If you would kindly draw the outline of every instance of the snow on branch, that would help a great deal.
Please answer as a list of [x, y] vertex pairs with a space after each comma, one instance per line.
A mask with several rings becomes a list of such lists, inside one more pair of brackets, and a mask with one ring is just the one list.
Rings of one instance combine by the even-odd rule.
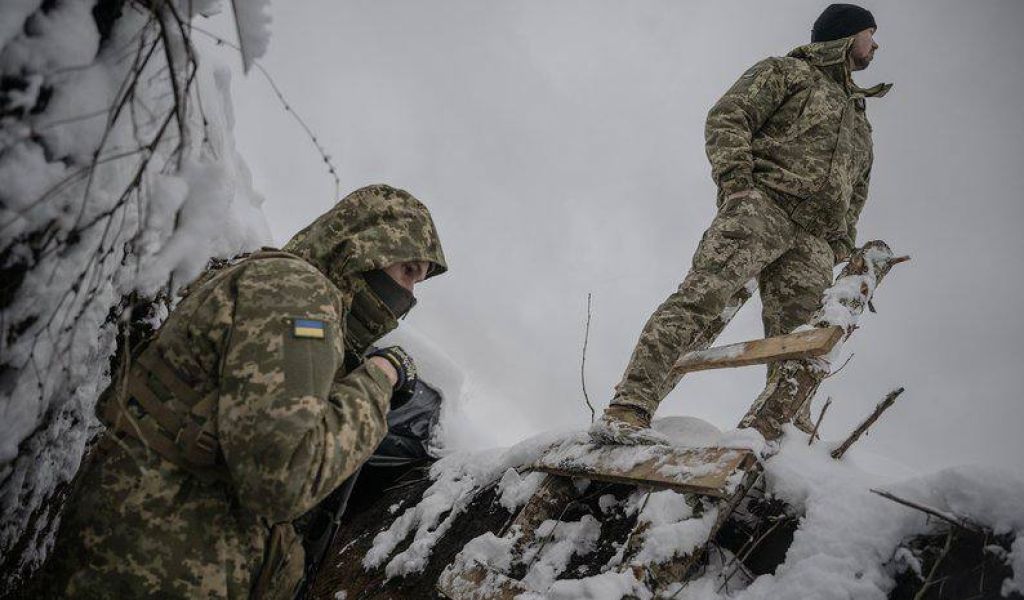
[[[93, 12], [95, 2], [5, 3], [0, 6], [0, 41], [5, 83], [0, 98], [0, 351], [0, 579], [18, 578], [39, 563], [48, 551], [58, 511], [47, 503], [76, 473], [88, 441], [99, 428], [93, 413], [96, 398], [108, 381], [109, 362], [133, 306], [145, 306], [157, 294], [167, 299], [202, 270], [211, 257], [227, 257], [267, 243], [269, 232], [247, 169], [234, 148], [228, 105], [229, 71], [201, 65], [191, 41], [192, 3], [119, 3], [119, 13], [102, 0]], [[165, 312], [156, 311], [146, 317], [156, 324]]]

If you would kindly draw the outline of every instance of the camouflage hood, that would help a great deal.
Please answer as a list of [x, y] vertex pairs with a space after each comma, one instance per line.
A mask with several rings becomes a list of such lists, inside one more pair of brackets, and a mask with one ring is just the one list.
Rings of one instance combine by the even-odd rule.
[[404, 261], [426, 261], [432, 264], [428, 277], [444, 273], [447, 267], [435, 225], [427, 208], [409, 193], [386, 185], [372, 185], [352, 192], [311, 224], [296, 234], [282, 249], [299, 256], [315, 266], [340, 288], [345, 280], [354, 275]]
[[825, 42], [810, 43], [796, 48], [789, 53], [789, 57], [800, 59], [823, 70], [852, 93], [867, 97], [880, 97], [885, 95], [893, 84], [880, 84], [867, 88], [860, 88], [853, 82], [852, 75], [847, 58], [854, 41], [853, 36]]

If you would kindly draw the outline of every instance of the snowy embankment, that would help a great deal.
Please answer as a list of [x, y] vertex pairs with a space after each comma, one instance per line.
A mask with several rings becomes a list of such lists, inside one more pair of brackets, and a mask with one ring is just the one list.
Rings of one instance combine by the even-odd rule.
[[146, 4], [107, 0], [19, 0], [0, 3], [0, 261], [3, 283], [0, 292], [0, 345], [0, 573], [23, 573], [39, 562], [48, 550], [58, 515], [51, 513], [50, 497], [77, 472], [87, 441], [97, 429], [93, 405], [109, 379], [109, 362], [133, 304], [145, 304], [157, 294], [169, 299], [214, 257], [228, 257], [267, 243], [269, 233], [246, 168], [234, 147], [228, 70], [197, 59], [188, 36], [189, 9], [207, 14], [219, 3], [212, 1]]
[[[802, 517], [784, 561], [771, 575], [736, 578], [724, 586], [728, 562], [714, 555], [702, 574], [677, 591], [677, 598], [695, 600], [792, 598], [883, 599], [892, 591], [898, 571], [920, 569], [920, 562], [901, 545], [911, 537], [940, 530], [944, 523], [915, 510], [882, 498], [869, 490], [880, 488], [944, 512], [967, 518], [999, 535], [1008, 534], [1017, 539], [1005, 559], [1014, 575], [1002, 583], [1004, 594], [1024, 589], [1024, 482], [1010, 473], [967, 466], [914, 477], [904, 468], [854, 448], [841, 462], [830, 457], [834, 444], [821, 441], [809, 446], [806, 435], [788, 425], [782, 442], [765, 463], [767, 494], [781, 500]], [[620, 500], [610, 495], [600, 497], [598, 518], [617, 512], [636, 519], [641, 551], [624, 566], [622, 548], [599, 568], [599, 574], [577, 579], [565, 570], [594, 552], [602, 525], [591, 515], [560, 522], [550, 520], [542, 523], [534, 544], [515, 549], [521, 533], [513, 529], [504, 538], [488, 532], [465, 543], [453, 566], [457, 569], [483, 563], [495, 571], [508, 573], [517, 562], [527, 570], [520, 580], [531, 592], [521, 597], [616, 599], [628, 595], [643, 598], [653, 596], [628, 566], [660, 563], [689, 552], [704, 543], [715, 519], [713, 504], [704, 502], [703, 513], [672, 491], [649, 493], [637, 491]], [[390, 526], [377, 534], [363, 560], [364, 569], [384, 568], [387, 577], [409, 576], [423, 570], [436, 546], [480, 491], [496, 483], [498, 502], [509, 511], [524, 505], [540, 484], [543, 476], [522, 470], [555, 444], [569, 446], [586, 440], [578, 431], [543, 434], [507, 449], [453, 454], [438, 461], [431, 470], [432, 483], [419, 502], [400, 513]], [[720, 433], [712, 426], [694, 419], [674, 417], [657, 421], [654, 426], [682, 446], [724, 445], [750, 437], [732, 432]]]

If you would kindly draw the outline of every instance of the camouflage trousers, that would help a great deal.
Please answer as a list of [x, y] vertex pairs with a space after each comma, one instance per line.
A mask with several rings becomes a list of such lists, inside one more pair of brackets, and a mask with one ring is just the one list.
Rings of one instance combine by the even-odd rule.
[[762, 317], [766, 336], [785, 334], [807, 322], [820, 305], [822, 293], [832, 282], [833, 253], [825, 240], [812, 235], [791, 220], [787, 213], [772, 200], [764, 196], [744, 196], [727, 201], [721, 208], [699, 244], [689, 272], [679, 287], [654, 312], [644, 327], [612, 403], [640, 407], [652, 414], [675, 382], [668, 377], [670, 368], [679, 357], [690, 350], [701, 332], [721, 313], [729, 299], [750, 279], [757, 277], [763, 305]]

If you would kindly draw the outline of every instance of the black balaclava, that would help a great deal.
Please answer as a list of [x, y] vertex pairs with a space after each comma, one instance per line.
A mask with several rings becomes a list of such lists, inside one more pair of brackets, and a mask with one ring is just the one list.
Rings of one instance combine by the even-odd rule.
[[347, 350], [358, 356], [362, 355], [373, 342], [397, 327], [397, 320], [407, 314], [415, 304], [416, 300], [413, 294], [400, 285], [389, 275], [381, 270], [372, 270], [363, 273], [354, 283], [354, 295], [347, 319], [346, 344]]
[[827, 7], [813, 24], [811, 42], [824, 42], [836, 40], [852, 36], [859, 32], [869, 28], [878, 28], [871, 12], [858, 6], [850, 4], [840, 4], [836, 3]]
[[364, 273], [363, 275], [372, 292], [382, 301], [397, 318], [402, 318], [416, 305], [416, 299], [411, 292], [396, 282], [392, 277], [382, 270], [372, 270]]

